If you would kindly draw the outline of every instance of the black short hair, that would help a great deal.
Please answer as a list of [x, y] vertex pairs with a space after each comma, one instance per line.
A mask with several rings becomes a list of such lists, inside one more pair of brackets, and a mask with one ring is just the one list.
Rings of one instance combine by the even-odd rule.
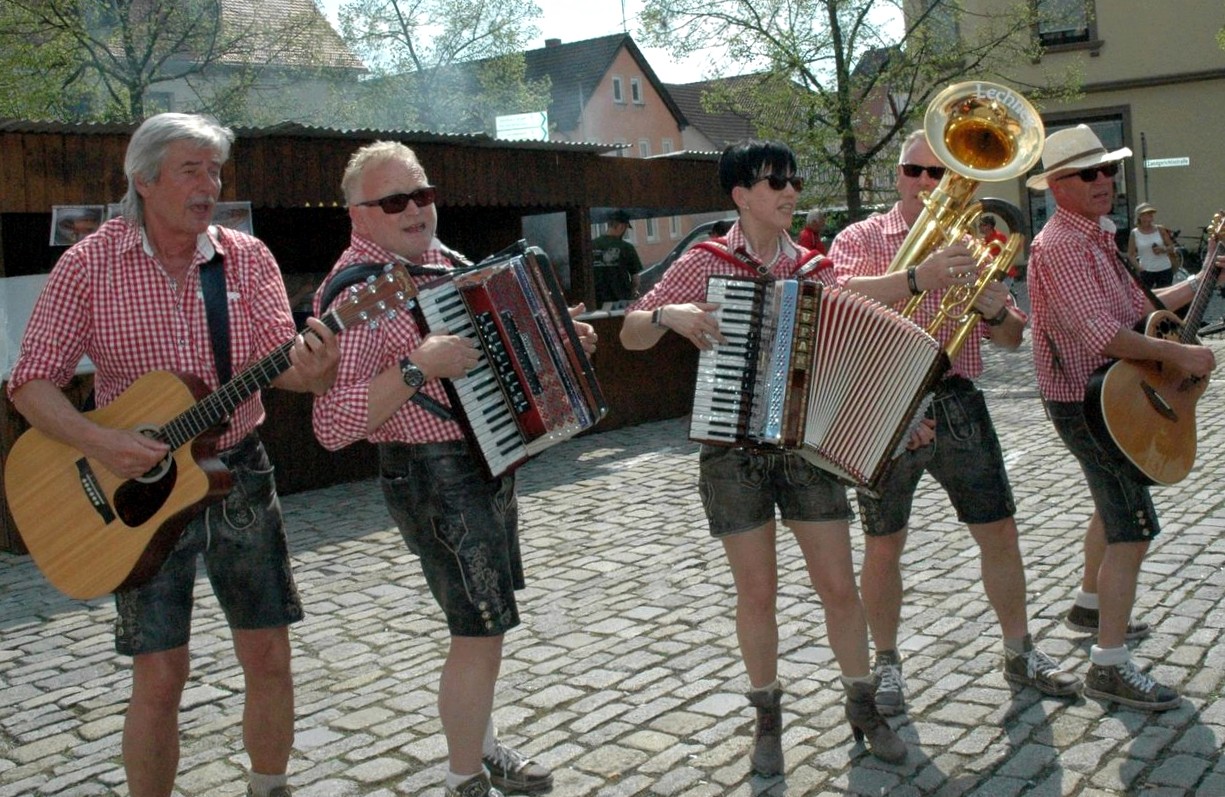
[[728, 146], [719, 159], [718, 171], [721, 188], [730, 196], [735, 186], [750, 186], [761, 176], [771, 174], [790, 176], [797, 172], [797, 163], [794, 153], [787, 145], [778, 141], [745, 139]]

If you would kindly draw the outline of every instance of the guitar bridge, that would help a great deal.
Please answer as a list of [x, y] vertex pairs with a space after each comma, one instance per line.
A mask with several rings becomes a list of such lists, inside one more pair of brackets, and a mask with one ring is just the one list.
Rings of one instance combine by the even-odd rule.
[[1146, 397], [1158, 414], [1173, 422], [1177, 422], [1177, 415], [1172, 408], [1148, 382], [1142, 380], [1140, 383], [1142, 389]]

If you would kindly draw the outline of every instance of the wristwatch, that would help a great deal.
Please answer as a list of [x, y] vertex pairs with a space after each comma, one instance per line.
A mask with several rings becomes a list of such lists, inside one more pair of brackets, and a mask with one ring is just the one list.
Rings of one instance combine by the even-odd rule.
[[399, 365], [403, 381], [406, 385], [415, 389], [421, 388], [426, 383], [426, 377], [423, 371], [406, 357], [401, 359]]
[[1007, 305], [1003, 305], [994, 317], [989, 319], [985, 319], [986, 323], [991, 326], [1000, 326], [1008, 317], [1009, 313]]

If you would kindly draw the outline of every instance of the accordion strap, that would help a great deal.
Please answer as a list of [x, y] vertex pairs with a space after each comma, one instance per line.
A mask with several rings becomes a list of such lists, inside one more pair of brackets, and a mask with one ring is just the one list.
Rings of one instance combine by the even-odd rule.
[[[752, 270], [761, 277], [769, 276], [769, 269], [762, 265], [754, 262], [744, 253], [732, 250], [728, 247], [725, 238], [712, 238], [694, 245], [694, 247], [710, 252], [729, 262]], [[804, 279], [817, 272], [833, 265], [832, 260], [815, 250], [802, 250], [797, 260], [799, 268], [794, 278]]]

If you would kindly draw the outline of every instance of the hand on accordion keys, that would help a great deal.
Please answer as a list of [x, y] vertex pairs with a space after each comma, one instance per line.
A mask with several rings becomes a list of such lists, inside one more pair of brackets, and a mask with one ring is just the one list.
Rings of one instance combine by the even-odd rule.
[[713, 312], [719, 308], [717, 303], [701, 302], [685, 304], [666, 305], [660, 309], [659, 324], [672, 330], [683, 337], [689, 339], [698, 349], [707, 350], [712, 349], [716, 343], [727, 343], [725, 336], [720, 332], [718, 319]]
[[581, 303], [567, 308], [571, 319], [576, 319], [574, 325], [582, 347], [585, 353], [590, 356], [595, 352], [598, 340], [598, 336], [593, 326], [587, 323], [577, 320], [578, 316], [585, 312], [585, 305]]
[[427, 335], [419, 346], [412, 352], [412, 359], [425, 375], [427, 379], [442, 378], [456, 378], [462, 376], [479, 361], [479, 353], [476, 342], [467, 338], [440, 332], [435, 332]]

